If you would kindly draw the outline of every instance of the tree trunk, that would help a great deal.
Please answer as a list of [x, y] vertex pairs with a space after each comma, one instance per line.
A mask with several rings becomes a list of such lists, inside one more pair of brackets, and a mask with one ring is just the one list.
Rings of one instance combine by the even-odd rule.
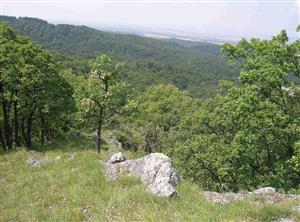
[[31, 134], [32, 130], [33, 120], [34, 111], [32, 111], [29, 115], [27, 119], [26, 137], [26, 139], [25, 144], [28, 149], [31, 149], [32, 147], [32, 143]]
[[[4, 151], [8, 150], [7, 149], [7, 147], [5, 141], [4, 135], [2, 131], [2, 125], [0, 125], [0, 141]], [[4, 83], [0, 82], [0, 95], [3, 95], [3, 84]], [[1, 100], [4, 100], [3, 96], [1, 96]], [[3, 101], [2, 104], [3, 106]]]
[[41, 145], [44, 145], [45, 143], [45, 120], [44, 113], [41, 113]]
[[4, 133], [5, 143], [7, 147], [7, 149], [12, 149], [12, 132], [9, 117], [10, 108], [8, 103], [4, 101], [2, 103], [3, 115], [4, 129]]
[[4, 140], [1, 127], [0, 128], [0, 142], [4, 152], [5, 150], [6, 152], [6, 147], [5, 140]]
[[46, 136], [47, 142], [51, 141], [52, 139], [50, 130], [48, 130], [50, 129], [46, 130]]
[[98, 153], [100, 153], [101, 145], [101, 128], [99, 125], [96, 132], [96, 146]]
[[25, 123], [25, 119], [23, 117], [21, 120], [21, 131], [23, 139], [23, 144], [25, 144], [26, 138], [25, 128], [25, 124], [23, 123]]
[[96, 144], [98, 153], [100, 153], [101, 145], [101, 135], [102, 131], [103, 117], [103, 108], [100, 109], [100, 114], [98, 123], [97, 132]]
[[21, 146], [20, 142], [19, 133], [19, 121], [18, 117], [17, 102], [14, 102], [13, 106], [14, 110], [14, 131], [15, 141], [15, 145], [16, 147], [20, 147]]

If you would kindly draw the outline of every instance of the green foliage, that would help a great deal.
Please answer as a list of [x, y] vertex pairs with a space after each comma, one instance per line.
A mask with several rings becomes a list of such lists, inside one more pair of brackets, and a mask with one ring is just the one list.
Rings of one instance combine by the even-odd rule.
[[221, 137], [211, 134], [213, 135], [204, 135], [198, 136], [190, 140], [183, 144], [179, 144], [175, 152], [179, 159], [179, 164], [183, 164], [181, 173], [188, 178], [189, 178], [194, 182], [199, 183], [201, 180], [201, 184], [204, 189], [220, 189], [219, 185], [224, 186], [226, 181], [237, 182], [233, 180], [231, 173], [235, 173], [233, 167], [230, 163], [233, 157], [233, 154], [228, 146]]
[[161, 152], [167, 148], [172, 147], [176, 142], [175, 138], [171, 136], [173, 131], [184, 116], [188, 115], [193, 107], [193, 103], [191, 97], [185, 92], [180, 91], [179, 89], [172, 85], [165, 85], [162, 84], [150, 87], [149, 89], [135, 99], [130, 101], [127, 106], [127, 114], [133, 116], [132, 118], [125, 116], [123, 121], [126, 125], [130, 124], [131, 128], [135, 130], [135, 134], [140, 134], [139, 138], [143, 137], [144, 141], [139, 145], [142, 145], [147, 153], [157, 151]]
[[129, 123], [129, 121], [127, 121], [126, 120], [126, 124], [123, 124], [125, 121], [120, 123], [118, 129], [119, 130], [115, 130], [114, 133], [115, 138], [120, 144], [123, 149], [128, 149], [133, 151], [137, 151], [138, 148], [142, 146], [144, 146], [145, 138], [145, 136], [143, 130], [138, 125], [133, 123]]
[[32, 135], [37, 136], [33, 139], [40, 137], [41, 143], [45, 143], [45, 136], [49, 140], [56, 135], [67, 129], [68, 115], [74, 107], [72, 96], [73, 91], [69, 84], [59, 73], [59, 67], [52, 59], [51, 55], [40, 46], [36, 44], [24, 37], [15, 35], [13, 31], [8, 25], [0, 23], [1, 34], [0, 39], [1, 45], [0, 49], [1, 65], [0, 71], [1, 75], [0, 82], [0, 101], [2, 108], [2, 112], [0, 124], [0, 141], [4, 150], [12, 148], [13, 142], [19, 147], [22, 141], [28, 148], [32, 148]]
[[106, 124], [112, 121], [113, 116], [121, 112], [120, 108], [121, 109], [125, 104], [127, 96], [126, 93], [126, 85], [118, 81], [113, 73], [114, 66], [112, 66], [111, 59], [106, 55], [101, 55], [90, 61], [91, 71], [89, 76], [85, 78], [84, 76], [78, 76], [79, 80], [75, 80], [76, 95], [78, 111], [78, 120], [85, 124], [89, 123], [90, 128], [97, 129], [97, 148], [100, 153], [101, 135], [102, 127]]
[[[241, 40], [237, 46], [226, 44], [222, 50], [230, 61], [235, 60], [241, 63], [241, 71], [240, 75], [241, 87], [235, 87], [227, 82], [223, 82], [219, 95], [214, 99], [208, 100], [197, 113], [199, 122], [198, 133], [189, 141], [178, 145], [179, 163], [184, 174], [205, 187], [219, 190], [224, 188], [236, 190], [242, 188], [246, 189], [263, 186], [271, 186], [284, 189], [298, 188], [300, 179], [299, 174], [298, 161], [297, 141], [299, 141], [300, 125], [300, 96], [298, 86], [288, 81], [288, 75], [293, 75], [295, 79], [299, 77], [299, 60], [295, 59], [300, 52], [299, 41], [289, 44], [286, 32], [282, 32], [271, 40], [263, 40], [253, 39], [249, 41]], [[211, 179], [205, 180], [206, 176]]]

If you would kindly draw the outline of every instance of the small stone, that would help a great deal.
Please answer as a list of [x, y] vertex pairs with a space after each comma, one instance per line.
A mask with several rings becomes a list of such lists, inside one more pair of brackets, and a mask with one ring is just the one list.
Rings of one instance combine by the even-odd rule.
[[26, 162], [29, 166], [34, 167], [39, 167], [45, 164], [46, 162], [45, 160], [41, 158], [29, 157]]

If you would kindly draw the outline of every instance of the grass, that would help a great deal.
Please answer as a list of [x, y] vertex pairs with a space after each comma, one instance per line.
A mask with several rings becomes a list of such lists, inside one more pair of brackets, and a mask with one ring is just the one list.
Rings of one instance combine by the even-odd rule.
[[[30, 154], [23, 149], [0, 155], [0, 221], [273, 221], [280, 218], [293, 218], [296, 222], [300, 217], [291, 209], [298, 203], [292, 202], [283, 204], [257, 205], [244, 201], [222, 205], [209, 203], [201, 194], [201, 189], [185, 180], [176, 188], [180, 195], [176, 198], [170, 199], [154, 197], [145, 191], [145, 186], [136, 179], [127, 177], [122, 178], [114, 182], [107, 182], [104, 175], [103, 167], [98, 160], [107, 160], [105, 149], [100, 155], [96, 153], [90, 140], [76, 139], [66, 139], [37, 149], [46, 152], [44, 156], [48, 161], [46, 165], [38, 168], [30, 167], [25, 163]], [[129, 154], [132, 158], [137, 154]], [[58, 160], [54, 160], [58, 156], [62, 157]], [[74, 154], [74, 159], [70, 158]]]

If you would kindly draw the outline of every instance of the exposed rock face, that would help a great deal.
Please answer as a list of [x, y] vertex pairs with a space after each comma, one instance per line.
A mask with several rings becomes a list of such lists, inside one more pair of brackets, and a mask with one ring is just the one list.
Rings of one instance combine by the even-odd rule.
[[106, 165], [106, 171], [105, 175], [109, 181], [115, 180], [124, 175], [128, 175], [137, 177], [142, 182], [148, 185], [146, 190], [156, 196], [172, 197], [177, 195], [177, 193], [172, 185], [176, 185], [180, 179], [179, 175], [175, 169], [173, 168], [171, 159], [165, 155], [161, 153], [154, 153], [135, 160], [126, 160], [125, 156], [121, 152], [113, 155]]

